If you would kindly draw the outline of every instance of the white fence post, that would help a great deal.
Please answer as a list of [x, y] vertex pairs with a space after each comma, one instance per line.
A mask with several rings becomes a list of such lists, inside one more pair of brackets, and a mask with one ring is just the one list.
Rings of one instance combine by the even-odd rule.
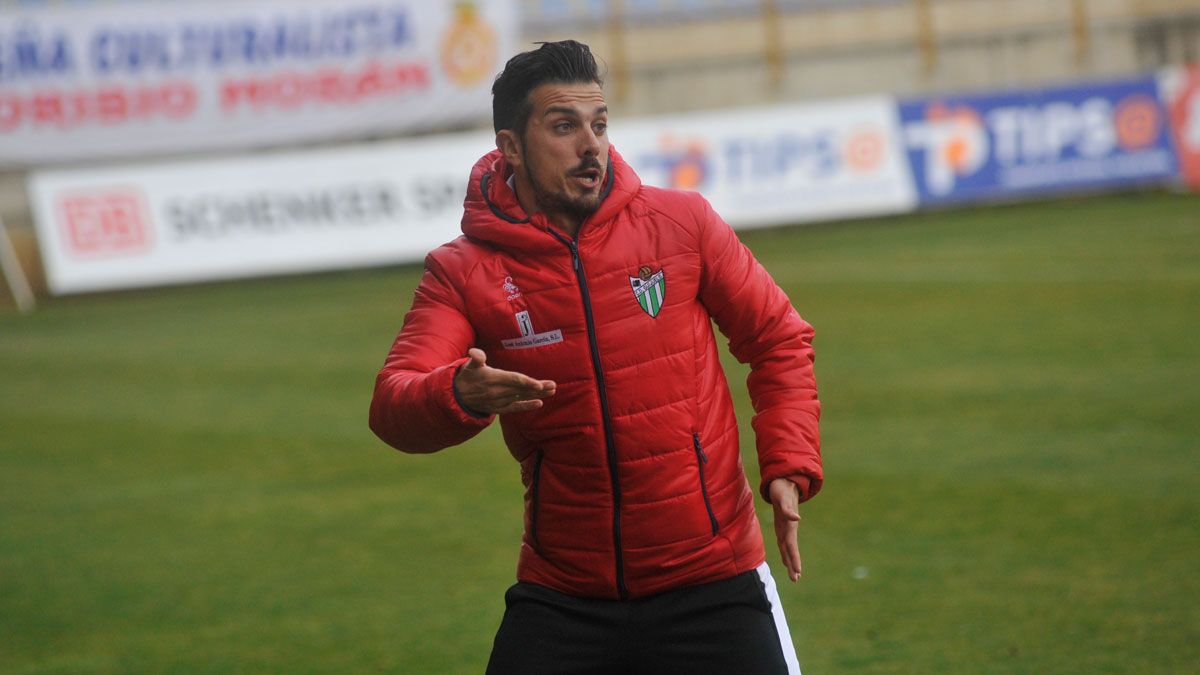
[[18, 259], [2, 217], [0, 217], [0, 264], [19, 311], [24, 314], [31, 312], [36, 306], [35, 298], [30, 286]]

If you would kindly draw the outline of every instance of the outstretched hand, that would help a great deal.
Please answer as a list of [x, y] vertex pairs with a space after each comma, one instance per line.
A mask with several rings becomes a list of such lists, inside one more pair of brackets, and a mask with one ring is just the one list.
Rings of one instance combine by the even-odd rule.
[[548, 380], [537, 380], [520, 373], [493, 368], [486, 365], [487, 356], [481, 349], [471, 348], [468, 352], [470, 360], [461, 367], [455, 376], [454, 383], [461, 403], [474, 412], [485, 414], [501, 414], [526, 412], [540, 408], [545, 398], [554, 395], [556, 388], [555, 382]]
[[774, 527], [782, 560], [788, 572], [789, 579], [794, 583], [800, 577], [802, 568], [797, 539], [798, 522], [802, 519], [798, 511], [799, 489], [796, 484], [784, 477], [772, 481], [767, 488], [774, 511]]

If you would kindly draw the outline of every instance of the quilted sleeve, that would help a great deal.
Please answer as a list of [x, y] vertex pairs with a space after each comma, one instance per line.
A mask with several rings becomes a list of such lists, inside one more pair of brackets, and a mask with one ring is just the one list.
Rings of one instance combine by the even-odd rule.
[[475, 332], [465, 316], [460, 294], [446, 280], [441, 268], [430, 255], [421, 282], [415, 292], [413, 304], [377, 378], [370, 409], [369, 424], [372, 431], [385, 442], [399, 450], [411, 453], [429, 453], [464, 442], [477, 434], [494, 419], [494, 415], [480, 416], [466, 410], [460, 405], [454, 392], [453, 379], [459, 367], [468, 360], [465, 353], [474, 344]]
[[769, 501], [768, 486], [776, 478], [788, 478], [799, 486], [801, 500], [809, 499], [820, 490], [823, 479], [820, 452], [819, 429], [820, 406], [814, 373], [813, 327], [801, 318], [788, 298], [733, 232], [732, 228], [716, 214], [706, 200], [698, 197], [696, 209], [702, 265], [700, 295], [703, 303], [729, 342], [730, 351], [738, 360], [751, 366], [747, 384], [755, 414], [752, 421], [761, 471], [760, 493]]

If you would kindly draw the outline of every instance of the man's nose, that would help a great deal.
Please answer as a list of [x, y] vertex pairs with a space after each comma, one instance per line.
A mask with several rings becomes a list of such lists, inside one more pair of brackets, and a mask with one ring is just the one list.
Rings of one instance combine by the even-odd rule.
[[591, 127], [587, 127], [582, 135], [581, 146], [581, 154], [584, 155], [598, 156], [601, 144], [599, 138]]

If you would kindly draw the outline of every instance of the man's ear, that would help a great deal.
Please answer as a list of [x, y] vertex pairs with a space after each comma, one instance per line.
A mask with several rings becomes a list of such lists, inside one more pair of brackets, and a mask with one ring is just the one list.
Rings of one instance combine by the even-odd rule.
[[505, 129], [498, 132], [496, 136], [496, 146], [502, 153], [507, 163], [514, 168], [520, 166], [522, 163], [521, 145], [516, 135], [512, 130]]

